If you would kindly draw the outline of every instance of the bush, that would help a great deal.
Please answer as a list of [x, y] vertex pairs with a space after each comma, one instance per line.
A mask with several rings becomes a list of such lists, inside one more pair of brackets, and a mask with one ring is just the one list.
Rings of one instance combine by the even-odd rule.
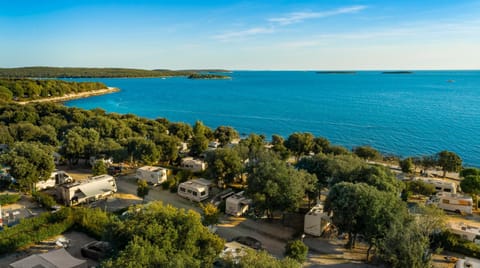
[[4, 194], [0, 195], [0, 205], [12, 204], [18, 202], [20, 198], [20, 195], [16, 194]]
[[462, 254], [467, 256], [476, 258], [480, 258], [480, 246], [471, 241], [466, 240], [461, 238], [456, 235], [447, 231], [440, 234], [435, 238], [437, 245], [443, 247], [445, 250]]
[[32, 194], [33, 198], [42, 206], [48, 209], [50, 209], [57, 204], [53, 197], [47, 194], [40, 192], [36, 192]]
[[300, 240], [291, 240], [286, 244], [285, 249], [285, 256], [293, 259], [301, 263], [303, 263], [307, 258], [308, 251], [308, 247]]

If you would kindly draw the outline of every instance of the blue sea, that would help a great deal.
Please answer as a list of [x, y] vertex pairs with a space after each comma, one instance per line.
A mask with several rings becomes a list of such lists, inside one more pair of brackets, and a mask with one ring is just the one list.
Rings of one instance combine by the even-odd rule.
[[117, 93], [70, 101], [65, 105], [89, 109], [102, 108], [108, 112], [129, 113], [153, 119], [163, 117], [171, 121], [191, 123], [200, 120], [213, 129], [220, 125], [232, 126], [245, 136], [250, 133], [265, 134], [269, 140], [273, 133], [286, 137], [294, 132], [310, 132], [317, 136], [327, 137], [332, 143], [351, 148], [355, 146], [370, 145], [384, 153], [403, 157], [434, 154], [442, 150], [454, 151], [462, 157], [465, 165], [480, 167], [480, 71], [417, 71], [410, 74], [383, 74], [379, 71], [368, 71], [351, 74], [322, 74], [311, 71], [234, 71], [230, 80], [197, 80], [182, 78], [74, 79], [78, 81], [100, 81], [112, 87], [118, 87], [121, 91]]

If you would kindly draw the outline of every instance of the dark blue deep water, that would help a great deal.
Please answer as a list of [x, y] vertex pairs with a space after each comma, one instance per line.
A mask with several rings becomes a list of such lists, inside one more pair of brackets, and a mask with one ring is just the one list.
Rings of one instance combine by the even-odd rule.
[[371, 145], [384, 153], [402, 156], [415, 156], [431, 154], [444, 150], [454, 151], [462, 157], [466, 165], [480, 166], [480, 71], [419, 71], [412, 74], [383, 74], [377, 71], [348, 74], [318, 74], [312, 71], [279, 72], [237, 71], [232, 74], [232, 80], [194, 80], [182, 78], [90, 79], [77, 79], [77, 81], [100, 81], [122, 90], [117, 93], [71, 101], [65, 105], [90, 109], [99, 107], [109, 112], [130, 113], [149, 118], [164, 117], [171, 121], [193, 123], [199, 119], [212, 128], [222, 125], [232, 126], [244, 135], [252, 132], [266, 135], [269, 139], [272, 134], [279, 134], [285, 137], [294, 132], [308, 132], [328, 138], [332, 143], [350, 147], [362, 145]]

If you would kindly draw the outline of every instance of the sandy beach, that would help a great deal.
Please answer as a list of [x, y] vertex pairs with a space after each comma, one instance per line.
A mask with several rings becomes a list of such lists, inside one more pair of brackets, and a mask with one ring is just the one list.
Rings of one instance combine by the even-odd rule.
[[38, 102], [59, 102], [76, 99], [85, 98], [93, 96], [102, 95], [117, 92], [119, 91], [119, 89], [114, 87], [107, 87], [109, 88], [97, 90], [85, 92], [75, 93], [71, 94], [67, 94], [63, 96], [45, 98], [26, 101], [20, 101], [16, 103], [23, 104]]

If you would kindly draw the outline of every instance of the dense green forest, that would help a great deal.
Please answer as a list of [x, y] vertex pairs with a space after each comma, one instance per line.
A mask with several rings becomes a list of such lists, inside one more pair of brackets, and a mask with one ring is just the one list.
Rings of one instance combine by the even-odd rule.
[[158, 70], [131, 69], [125, 68], [78, 68], [56, 67], [20, 67], [18, 68], [0, 68], [0, 77], [9, 78], [26, 78], [24, 77], [33, 78], [110, 78], [141, 77], [157, 77], [180, 76], [187, 76], [196, 72], [190, 71]]
[[60, 80], [44, 79], [39, 80], [37, 79], [21, 79], [0, 79], [0, 100], [10, 101], [11, 100], [28, 100], [51, 97], [63, 96], [66, 94], [76, 93], [92, 91], [102, 89], [107, 89], [106, 85], [100, 82], [68, 82]]

